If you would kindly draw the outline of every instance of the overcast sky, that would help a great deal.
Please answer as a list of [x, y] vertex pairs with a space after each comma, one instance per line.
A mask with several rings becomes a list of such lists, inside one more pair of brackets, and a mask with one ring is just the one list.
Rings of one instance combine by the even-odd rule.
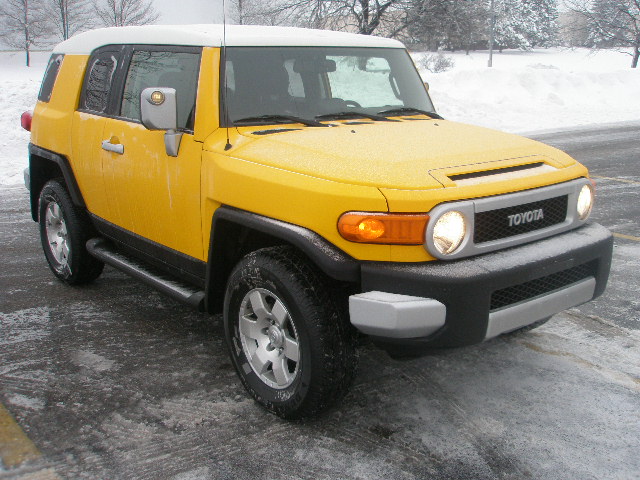
[[154, 8], [160, 13], [159, 24], [177, 24], [218, 23], [222, 23], [222, 0], [152, 0]]

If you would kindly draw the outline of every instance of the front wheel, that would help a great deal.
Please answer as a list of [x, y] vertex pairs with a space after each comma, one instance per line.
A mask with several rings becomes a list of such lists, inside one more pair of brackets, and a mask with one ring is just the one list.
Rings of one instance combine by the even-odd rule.
[[234, 367], [247, 391], [260, 403], [269, 410], [284, 418], [298, 418], [314, 416], [332, 405], [346, 393], [356, 370], [357, 358], [350, 326], [345, 311], [336, 300], [329, 281], [298, 252], [291, 247], [275, 247], [259, 250], [244, 257], [231, 273], [226, 291], [224, 313], [225, 335]]

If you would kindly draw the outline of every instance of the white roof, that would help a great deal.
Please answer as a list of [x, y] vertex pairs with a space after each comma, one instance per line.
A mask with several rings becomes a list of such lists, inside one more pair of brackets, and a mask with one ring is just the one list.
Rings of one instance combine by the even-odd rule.
[[[223, 26], [219, 24], [202, 24], [200, 25], [159, 25], [116, 27], [96, 29], [79, 34], [57, 45], [54, 49], [54, 53], [79, 54], [87, 54], [101, 46], [113, 44], [147, 44], [220, 47], [222, 44]], [[392, 39], [342, 32], [286, 27], [279, 27], [248, 25], [226, 25], [226, 46], [339, 46], [405, 48], [402, 43]]]

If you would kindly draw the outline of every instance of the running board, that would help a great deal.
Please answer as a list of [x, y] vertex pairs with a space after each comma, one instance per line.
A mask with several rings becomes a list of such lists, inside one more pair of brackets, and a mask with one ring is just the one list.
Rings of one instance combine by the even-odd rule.
[[148, 266], [117, 251], [103, 238], [94, 238], [87, 241], [86, 248], [91, 255], [105, 263], [131, 276], [156, 289], [168, 296], [176, 300], [195, 308], [199, 311], [204, 311], [204, 301], [205, 295], [204, 291], [198, 289], [186, 283], [171, 279], [167, 276], [158, 274]]

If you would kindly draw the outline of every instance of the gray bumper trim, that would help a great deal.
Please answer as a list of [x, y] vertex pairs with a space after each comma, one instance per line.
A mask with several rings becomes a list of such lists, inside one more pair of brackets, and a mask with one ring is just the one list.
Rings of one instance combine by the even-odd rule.
[[392, 338], [414, 338], [428, 336], [443, 326], [446, 318], [446, 306], [434, 299], [374, 291], [349, 296], [349, 310], [351, 323], [364, 334]]
[[486, 339], [517, 329], [551, 316], [564, 310], [585, 303], [593, 298], [596, 286], [596, 279], [591, 277], [558, 291], [509, 307], [490, 313], [486, 335]]

